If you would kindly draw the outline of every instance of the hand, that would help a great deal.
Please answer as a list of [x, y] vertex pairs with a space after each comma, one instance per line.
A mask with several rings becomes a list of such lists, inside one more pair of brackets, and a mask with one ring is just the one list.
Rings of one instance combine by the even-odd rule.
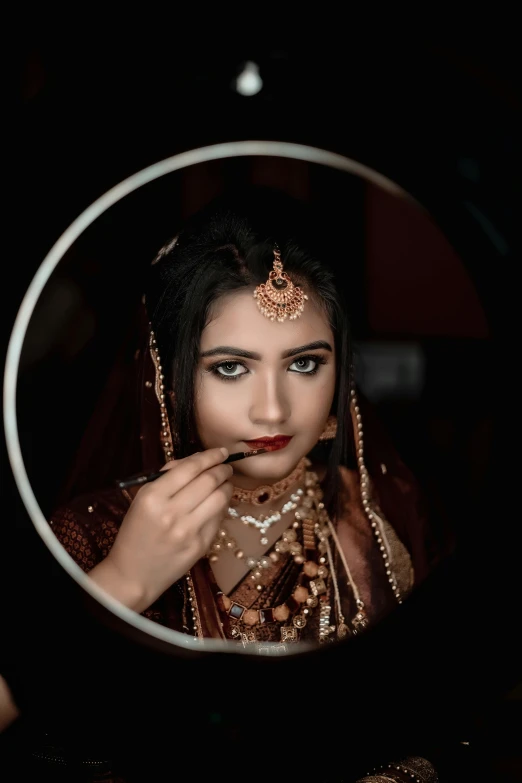
[[2, 733], [20, 714], [17, 706], [14, 701], [13, 695], [6, 681], [2, 675], [0, 675], [0, 733]]
[[127, 606], [139, 612], [147, 608], [167, 589], [184, 575], [208, 550], [230, 503], [233, 487], [230, 479], [234, 472], [230, 464], [222, 464], [228, 453], [226, 449], [213, 448], [176, 461], [168, 462], [162, 469], [166, 471], [164, 475], [139, 490], [125, 517], [109, 555], [89, 573], [92, 579], [104, 589]]

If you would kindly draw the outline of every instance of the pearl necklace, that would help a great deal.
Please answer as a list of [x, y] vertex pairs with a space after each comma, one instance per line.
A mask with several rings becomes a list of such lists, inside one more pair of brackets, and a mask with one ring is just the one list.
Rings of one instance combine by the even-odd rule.
[[[217, 562], [220, 554], [224, 551], [230, 551], [237, 559], [244, 559], [250, 569], [267, 568], [270, 564], [267, 557], [258, 558], [245, 557], [244, 552], [237, 547], [237, 543], [225, 527], [221, 526], [218, 531], [211, 546], [210, 552], [208, 556], [211, 563]], [[302, 489], [298, 489], [284, 505], [280, 512], [275, 512], [266, 518], [262, 515], [259, 520], [248, 515], [239, 517], [244, 524], [253, 526], [260, 530], [261, 534], [260, 544], [264, 546], [268, 545], [268, 540], [265, 535], [270, 526], [281, 519], [282, 515], [296, 509], [301, 501], [304, 493]], [[282, 540], [290, 541], [290, 536], [293, 531], [285, 531], [282, 539], [275, 544], [276, 548], [280, 545]], [[228, 508], [228, 515], [232, 518], [239, 518], [238, 512], [232, 508]], [[297, 521], [292, 524], [295, 529], [300, 525]], [[272, 557], [272, 562], [277, 562], [277, 558]]]
[[259, 530], [261, 535], [260, 544], [264, 546], [268, 544], [268, 540], [266, 534], [269, 528], [274, 524], [280, 521], [282, 516], [292, 510], [295, 510], [301, 501], [304, 494], [303, 489], [299, 488], [296, 492], [291, 495], [290, 500], [285, 503], [280, 511], [272, 512], [268, 516], [262, 515], [258, 518], [248, 515], [240, 515], [234, 507], [228, 507], [228, 517], [235, 519], [240, 518], [244, 524], [254, 527]]

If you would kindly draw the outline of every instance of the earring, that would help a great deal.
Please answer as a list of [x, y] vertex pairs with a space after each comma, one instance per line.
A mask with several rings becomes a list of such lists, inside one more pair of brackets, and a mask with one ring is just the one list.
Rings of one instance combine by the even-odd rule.
[[337, 431], [337, 419], [334, 415], [330, 415], [327, 420], [325, 427], [322, 433], [319, 438], [319, 441], [325, 441], [334, 439], [336, 435]]

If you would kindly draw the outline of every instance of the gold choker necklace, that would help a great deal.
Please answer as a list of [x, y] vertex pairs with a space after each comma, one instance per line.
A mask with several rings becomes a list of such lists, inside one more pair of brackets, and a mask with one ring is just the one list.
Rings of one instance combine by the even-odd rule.
[[236, 505], [243, 503], [257, 505], [263, 505], [271, 501], [275, 501], [285, 493], [293, 484], [298, 482], [304, 474], [306, 467], [312, 463], [304, 456], [289, 476], [272, 485], [262, 485], [253, 490], [248, 490], [235, 487], [233, 493], [231, 500], [231, 504]]

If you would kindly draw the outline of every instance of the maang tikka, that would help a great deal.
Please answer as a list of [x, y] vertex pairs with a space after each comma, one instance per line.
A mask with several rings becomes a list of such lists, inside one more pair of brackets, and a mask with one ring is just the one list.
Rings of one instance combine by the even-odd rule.
[[304, 302], [308, 297], [299, 286], [293, 284], [288, 274], [284, 272], [279, 248], [276, 246], [273, 251], [274, 255], [273, 267], [266, 282], [256, 287], [254, 293], [260, 312], [272, 321], [284, 322], [287, 318], [293, 320], [301, 316], [304, 308]]

